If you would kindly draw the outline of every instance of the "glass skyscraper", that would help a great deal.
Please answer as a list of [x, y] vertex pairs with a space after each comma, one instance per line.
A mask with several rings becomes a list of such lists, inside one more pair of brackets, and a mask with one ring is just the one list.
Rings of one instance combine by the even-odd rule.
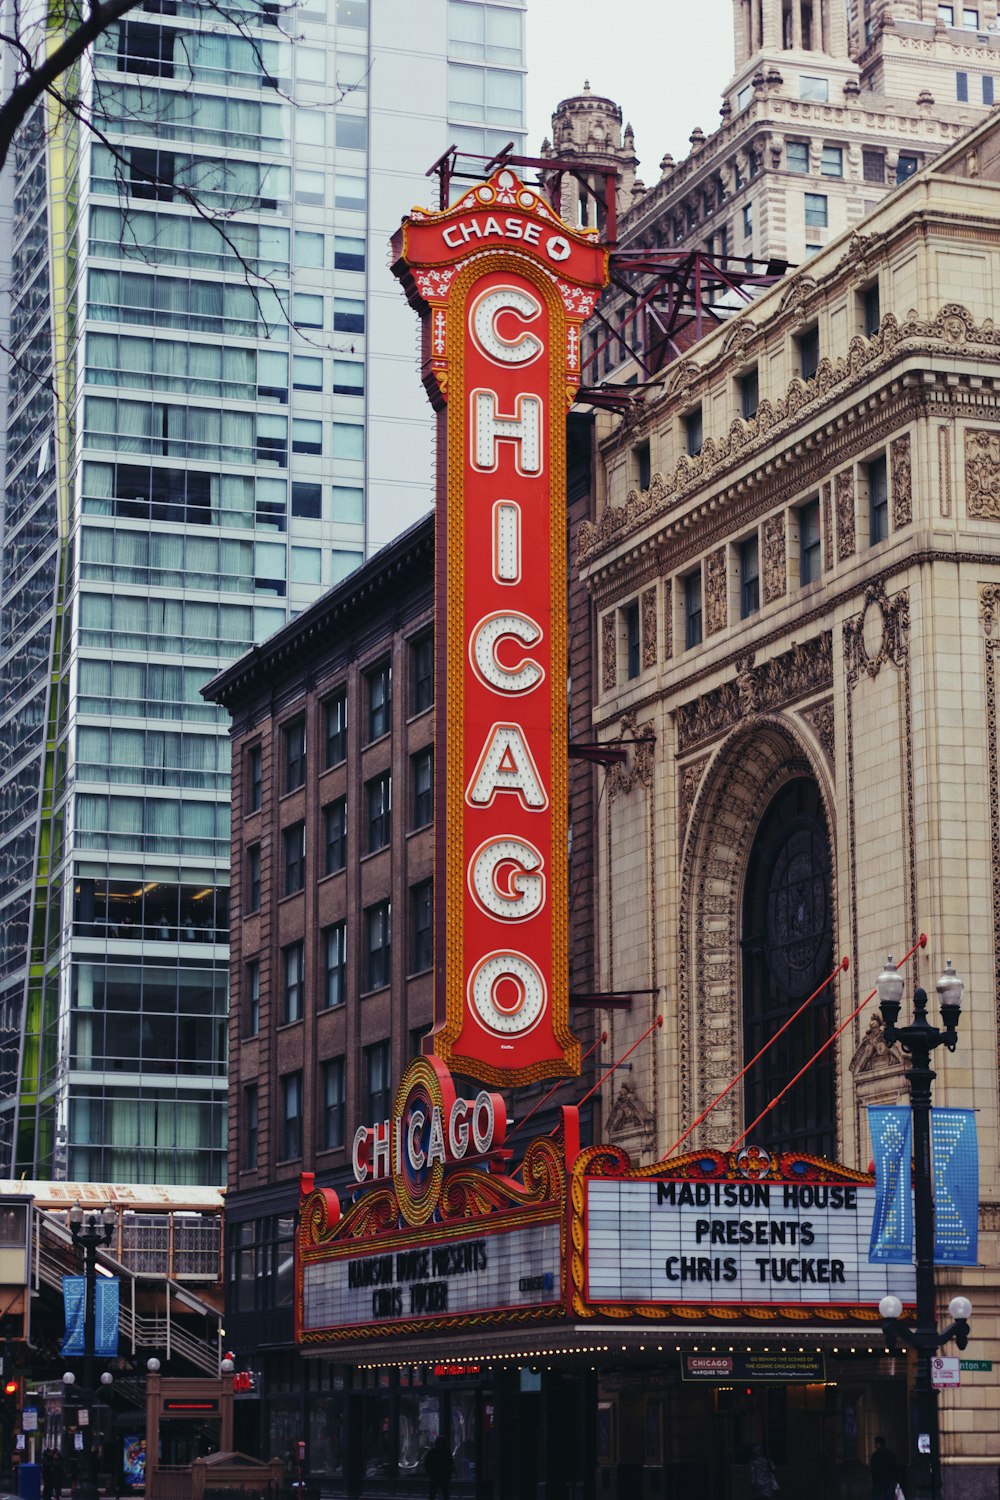
[[229, 798], [227, 723], [198, 690], [220, 667], [266, 636], [423, 512], [432, 498], [432, 424], [418, 377], [413, 317], [387, 269], [387, 240], [404, 212], [437, 191], [424, 172], [449, 144], [484, 155], [524, 138], [524, 0], [310, 0], [286, 10], [268, 0], [238, 0], [221, 11], [178, 0], [149, 0], [109, 28], [69, 86], [95, 118], [94, 132], [45, 103], [24, 124], [0, 199], [0, 249], [12, 288], [0, 605], [0, 1175], [211, 1184], [225, 1180]]

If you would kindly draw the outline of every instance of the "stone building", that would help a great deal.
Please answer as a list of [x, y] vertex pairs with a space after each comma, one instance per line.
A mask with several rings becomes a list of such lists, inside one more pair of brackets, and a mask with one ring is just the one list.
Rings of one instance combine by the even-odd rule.
[[[599, 651], [594, 737], [634, 742], [627, 765], [610, 771], [598, 829], [598, 989], [634, 991], [633, 1011], [607, 1017], [616, 1056], [663, 1010], [666, 1026], [635, 1058], [631, 1078], [606, 1099], [606, 1135], [648, 1162], [663, 1157], [769, 1036], [847, 956], [851, 963], [695, 1131], [684, 1146], [727, 1150], [871, 991], [888, 951], [900, 958], [924, 931], [930, 942], [907, 964], [907, 988], [933, 986], [949, 956], [967, 984], [958, 1051], [938, 1056], [935, 1103], [976, 1108], [981, 1156], [979, 1266], [940, 1276], [941, 1303], [959, 1287], [974, 1303], [974, 1357], [1000, 1359], [997, 969], [1000, 946], [997, 707], [1000, 576], [1000, 369], [994, 311], [1000, 264], [1000, 126], [990, 119], [876, 209], [669, 368], [662, 387], [621, 421], [603, 417], [595, 521], [582, 529], [578, 560], [592, 596]], [[886, 1047], [873, 1000], [749, 1137], [762, 1148], [807, 1150], [864, 1170], [871, 1156], [865, 1104], [906, 1100], [902, 1054]], [[998, 1392], [988, 1376], [971, 1373], [941, 1398], [946, 1495], [992, 1494], [998, 1458]], [[858, 1407], [859, 1452], [872, 1449], [878, 1399]], [[649, 451], [650, 482], [634, 488], [637, 448]], [[889, 1437], [905, 1453], [905, 1432]]]
[[[659, 179], [647, 189], [635, 176], [635, 143], [618, 104], [585, 90], [559, 103], [543, 155], [594, 161], [593, 187], [603, 194], [603, 172], [619, 169], [617, 241], [627, 250], [695, 250], [759, 271], [769, 262], [801, 263], [871, 212], [888, 192], [958, 140], [993, 103], [1000, 62], [996, 0], [969, 7], [916, 0], [757, 0], [732, 0], [736, 68], [723, 93], [720, 126], [712, 132], [694, 127], [686, 159], [662, 158]], [[594, 385], [611, 373], [626, 378], [627, 349], [595, 326], [585, 347], [592, 361], [584, 376]], [[604, 299], [613, 323], [619, 320], [626, 298], [613, 292]], [[628, 332], [630, 346], [650, 349], [650, 333], [640, 325]], [[572, 217], [578, 194], [569, 177], [564, 181], [564, 213]]]

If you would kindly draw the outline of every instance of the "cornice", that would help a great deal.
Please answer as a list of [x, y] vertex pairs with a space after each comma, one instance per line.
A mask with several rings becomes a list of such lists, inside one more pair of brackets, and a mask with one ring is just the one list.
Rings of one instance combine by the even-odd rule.
[[[742, 465], [760, 464], [734, 483], [736, 494], [791, 462], [799, 466], [812, 448], [823, 442], [825, 457], [845, 426], [855, 421], [862, 406], [883, 405], [903, 386], [915, 387], [937, 378], [937, 369], [912, 368], [892, 376], [892, 369], [917, 356], [979, 359], [989, 351], [995, 360], [1000, 343], [1000, 331], [990, 319], [977, 326], [966, 308], [956, 303], [946, 304], [933, 320], [908, 317], [901, 322], [887, 313], [878, 334], [870, 339], [855, 334], [844, 357], [822, 359], [813, 380], [792, 379], [785, 396], [775, 401], [763, 400], [753, 419], [734, 418], [724, 439], [707, 439], [698, 457], [681, 456], [671, 475], [654, 474], [648, 491], [629, 491], [624, 505], [606, 507], [596, 522], [584, 522], [579, 529], [577, 560], [586, 579], [600, 571], [600, 558], [648, 529], [650, 522], [661, 516], [667, 524], [658, 531], [658, 539], [689, 528], [723, 503], [723, 489]], [[727, 351], [730, 362], [749, 352], [761, 333], [750, 321], [734, 326]], [[870, 382], [873, 376], [883, 376], [882, 388], [854, 406], [855, 415], [842, 411], [834, 417], [831, 410], [863, 382]], [[683, 365], [676, 374], [669, 397], [661, 398], [657, 414], [662, 418], [667, 401], [673, 402], [682, 391], [686, 405], [693, 403], [699, 382], [685, 382]], [[809, 418], [822, 420], [810, 432], [801, 432]], [[688, 501], [692, 508], [666, 519]], [[697, 504], [700, 490], [714, 489]]]
[[[840, 588], [827, 590], [821, 602], [762, 635], [750, 637], [749, 631], [723, 655], [705, 663], [702, 667], [684, 672], [683, 667], [690, 653], [683, 653], [668, 670], [677, 672], [677, 680], [665, 684], [661, 681], [651, 684], [649, 690], [640, 694], [630, 691], [626, 710], [636, 717], [662, 707], [666, 698], [676, 700], [666, 709], [670, 713], [691, 695], [687, 691], [736, 668], [751, 652], [758, 661], [769, 648], [787, 643], [792, 632], [798, 637], [812, 627], [831, 628], [835, 612], [852, 601], [864, 597], [872, 584], [872, 575], [866, 575]], [[927, 564], [943, 563], [992, 567], [1000, 567], [1000, 541], [999, 537], [997, 550], [993, 552], [959, 552], [937, 548], [925, 548], [886, 564], [877, 575], [884, 583]], [[623, 712], [622, 702], [609, 702], [593, 715], [592, 723], [596, 731], [620, 725]]]

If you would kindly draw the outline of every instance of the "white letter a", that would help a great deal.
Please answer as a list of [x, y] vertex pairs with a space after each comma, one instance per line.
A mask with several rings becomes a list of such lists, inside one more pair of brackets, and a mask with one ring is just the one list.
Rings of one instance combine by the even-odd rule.
[[493, 724], [466, 793], [469, 802], [477, 806], [489, 806], [498, 792], [514, 793], [527, 810], [542, 810], [549, 804], [532, 756], [519, 726], [510, 724]]

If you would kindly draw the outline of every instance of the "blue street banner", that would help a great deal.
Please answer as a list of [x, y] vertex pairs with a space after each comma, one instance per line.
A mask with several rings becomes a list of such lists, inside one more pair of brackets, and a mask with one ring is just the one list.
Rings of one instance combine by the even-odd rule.
[[120, 1305], [120, 1283], [118, 1278], [98, 1278], [95, 1288], [95, 1356], [99, 1358], [116, 1358], [118, 1353]]
[[[97, 1358], [115, 1358], [118, 1353], [120, 1286], [118, 1278], [102, 1278], [95, 1283], [95, 1316], [94, 1353]], [[83, 1357], [85, 1353], [85, 1328], [86, 1278], [82, 1276], [63, 1276], [65, 1334], [61, 1349], [62, 1357]]]
[[86, 1281], [84, 1276], [63, 1276], [63, 1288], [65, 1333], [60, 1353], [64, 1357], [83, 1357], [85, 1351], [84, 1340]]
[[931, 1108], [931, 1136], [935, 1221], [934, 1260], [936, 1264], [965, 1266], [978, 1264], [978, 1228], [979, 1182], [976, 1115], [971, 1109]]
[[911, 1175], [912, 1137], [912, 1117], [909, 1107], [868, 1106], [876, 1183], [876, 1198], [868, 1259], [870, 1263], [911, 1264], [913, 1259], [913, 1217]]

